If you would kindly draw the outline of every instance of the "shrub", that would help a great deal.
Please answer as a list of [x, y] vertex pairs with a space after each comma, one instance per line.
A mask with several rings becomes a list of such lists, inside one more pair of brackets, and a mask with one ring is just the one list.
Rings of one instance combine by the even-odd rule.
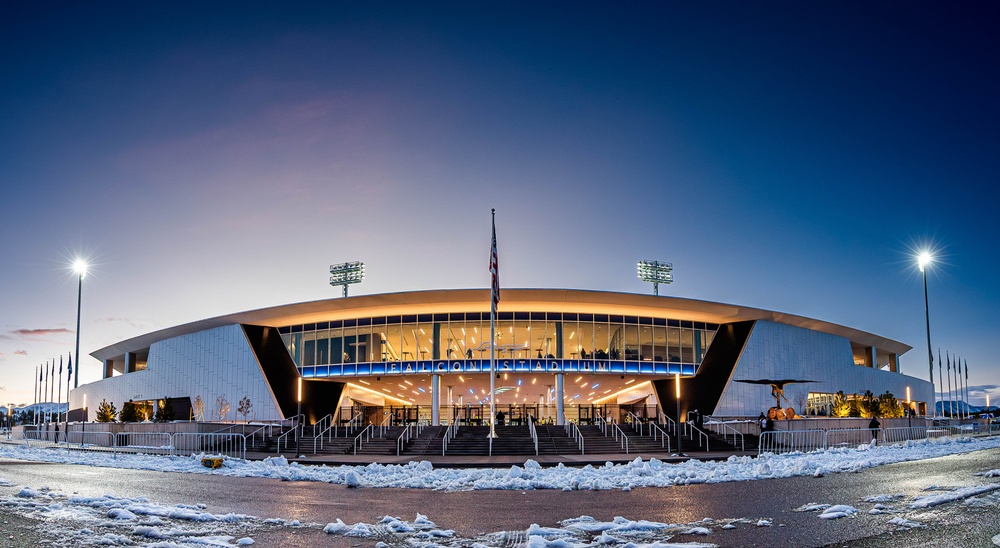
[[110, 403], [103, 399], [97, 410], [97, 422], [106, 423], [112, 423], [116, 421], [117, 411], [113, 403]]

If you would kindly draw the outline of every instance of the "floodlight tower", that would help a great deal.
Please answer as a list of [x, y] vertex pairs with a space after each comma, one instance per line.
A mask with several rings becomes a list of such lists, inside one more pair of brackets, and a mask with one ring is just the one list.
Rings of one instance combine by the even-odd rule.
[[329, 282], [331, 286], [343, 286], [343, 297], [348, 297], [348, 284], [360, 283], [364, 276], [364, 263], [359, 261], [355, 261], [330, 266], [330, 278]]
[[637, 268], [639, 280], [653, 283], [654, 295], [658, 295], [658, 286], [660, 283], [669, 284], [673, 282], [672, 273], [672, 264], [663, 262], [643, 260], [638, 262]]

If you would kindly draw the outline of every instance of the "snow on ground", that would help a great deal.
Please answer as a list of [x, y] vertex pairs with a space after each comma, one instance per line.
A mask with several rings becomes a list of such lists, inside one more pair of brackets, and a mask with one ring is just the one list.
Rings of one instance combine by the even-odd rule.
[[561, 464], [545, 468], [533, 460], [506, 468], [436, 469], [427, 461], [385, 465], [379, 464], [331, 466], [290, 463], [283, 457], [274, 457], [259, 461], [226, 460], [222, 468], [211, 470], [201, 465], [203, 455], [185, 456], [131, 455], [9, 445], [0, 445], [0, 458], [172, 472], [219, 474], [228, 476], [273, 478], [289, 481], [316, 481], [365, 488], [385, 487], [431, 489], [449, 491], [496, 489], [625, 490], [642, 487], [654, 487], [816, 475], [819, 469], [825, 473], [856, 472], [862, 469], [899, 462], [917, 460], [1000, 447], [1000, 437], [975, 439], [962, 437], [912, 441], [900, 446], [860, 446], [856, 448], [839, 448], [808, 453], [766, 454], [759, 457], [732, 457], [723, 461], [704, 461], [694, 460], [673, 464], [654, 459], [644, 461], [640, 458], [624, 464], [607, 463], [603, 466], [568, 467]]
[[[708, 518], [692, 523], [664, 523], [618, 517], [607, 523], [585, 516], [564, 520], [556, 528], [533, 525], [526, 530], [487, 533], [471, 539], [457, 537], [453, 530], [441, 528], [420, 513], [411, 521], [390, 515], [375, 523], [347, 524], [340, 520], [326, 525], [234, 514], [212, 514], [204, 504], [161, 505], [142, 497], [89, 497], [65, 495], [47, 487], [18, 486], [0, 476], [0, 509], [39, 520], [57, 544], [80, 546], [109, 545], [136, 545], [160, 548], [252, 545], [254, 533], [266, 528], [302, 527], [377, 543], [416, 546], [474, 546], [519, 545], [542, 548], [625, 544], [642, 548], [707, 547], [716, 545], [692, 539], [710, 538], [714, 530], [773, 526], [773, 517]], [[902, 446], [868, 446], [819, 452], [732, 458], [719, 462], [689, 461], [677, 464], [638, 459], [622, 465], [568, 467], [561, 465], [545, 468], [530, 459], [522, 466], [482, 469], [436, 469], [427, 461], [399, 465], [329, 466], [300, 465], [278, 456], [260, 461], [226, 460], [222, 469], [210, 470], [201, 465], [201, 455], [188, 457], [119, 455], [8, 445], [0, 446], [0, 458], [177, 472], [219, 474], [236, 477], [263, 477], [294, 481], [321, 481], [355, 487], [404, 487], [451, 491], [483, 489], [621, 489], [762, 479], [856, 471], [874, 466], [1000, 447], [1000, 439], [960, 438], [910, 442]], [[859, 502], [872, 505], [867, 514], [894, 514], [886, 523], [901, 530], [928, 526], [941, 518], [926, 508], [959, 501], [968, 506], [1000, 507], [1000, 482], [968, 487], [932, 486], [924, 491], [931, 493], [907, 500], [904, 494], [875, 494]], [[821, 519], [854, 518], [862, 511], [846, 504], [810, 503], [795, 510], [816, 513]], [[977, 477], [1000, 477], [1000, 470], [977, 473]]]

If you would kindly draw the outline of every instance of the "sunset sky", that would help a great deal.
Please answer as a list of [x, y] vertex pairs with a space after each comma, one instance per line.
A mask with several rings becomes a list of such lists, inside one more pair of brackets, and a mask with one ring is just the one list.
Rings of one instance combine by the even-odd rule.
[[968, 362], [973, 404], [1000, 400], [1000, 244], [1000, 190], [1000, 5], [992, 3], [770, 2], [739, 2], [319, 2], [8, 2], [0, 6], [0, 388], [2, 403], [31, 403], [35, 367], [73, 351], [78, 281], [68, 267], [77, 256], [93, 265], [83, 283], [81, 384], [100, 379], [101, 367], [88, 353], [120, 340], [181, 323], [255, 308], [340, 296], [327, 282], [329, 264], [361, 259], [368, 276], [351, 294], [489, 286], [490, 209], [496, 207], [501, 286], [652, 292], [634, 273], [637, 259], [672, 261], [676, 281], [660, 294], [738, 304], [817, 318], [884, 335], [915, 347], [901, 358], [902, 372], [927, 379], [923, 290], [914, 254], [925, 247], [936, 255], [928, 274], [932, 346]]

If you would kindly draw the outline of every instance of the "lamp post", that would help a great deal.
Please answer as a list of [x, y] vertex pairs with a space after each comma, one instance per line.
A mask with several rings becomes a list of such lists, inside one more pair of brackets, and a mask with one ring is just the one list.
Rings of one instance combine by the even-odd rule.
[[80, 371], [81, 361], [79, 357], [80, 337], [81, 309], [82, 299], [82, 281], [86, 274], [87, 270], [87, 263], [81, 259], [77, 259], [74, 263], [73, 268], [78, 275], [78, 299], [77, 316], [75, 354], [77, 358], [77, 374], [74, 380], [74, 388], [78, 388], [79, 375]]
[[[297, 414], [296, 419], [297, 423], [296, 442], [296, 459], [300, 454], [300, 442], [302, 431], [302, 416], [301, 412], [302, 392], [302, 377], [299, 375], [297, 385]], [[346, 292], [346, 285], [345, 290]]]
[[681, 457], [685, 456], [682, 450], [681, 414], [681, 410], [680, 399], [681, 395], [680, 386], [680, 374], [679, 372], [675, 374], [675, 394], [677, 414], [678, 451], [678, 456]]
[[[928, 251], [923, 251], [917, 258], [919, 268], [922, 274], [924, 295], [926, 332], [928, 356], [929, 376], [932, 387], [932, 393], [934, 393], [933, 372], [933, 356], [931, 346], [929, 315], [926, 266], [931, 263], [932, 257]], [[936, 402], [933, 407], [936, 416]]]
[[637, 273], [639, 278], [643, 281], [653, 283], [654, 295], [658, 295], [658, 283], [670, 284], [673, 280], [672, 275], [672, 263], [661, 262], [655, 261], [643, 260], [638, 262], [637, 267]]

